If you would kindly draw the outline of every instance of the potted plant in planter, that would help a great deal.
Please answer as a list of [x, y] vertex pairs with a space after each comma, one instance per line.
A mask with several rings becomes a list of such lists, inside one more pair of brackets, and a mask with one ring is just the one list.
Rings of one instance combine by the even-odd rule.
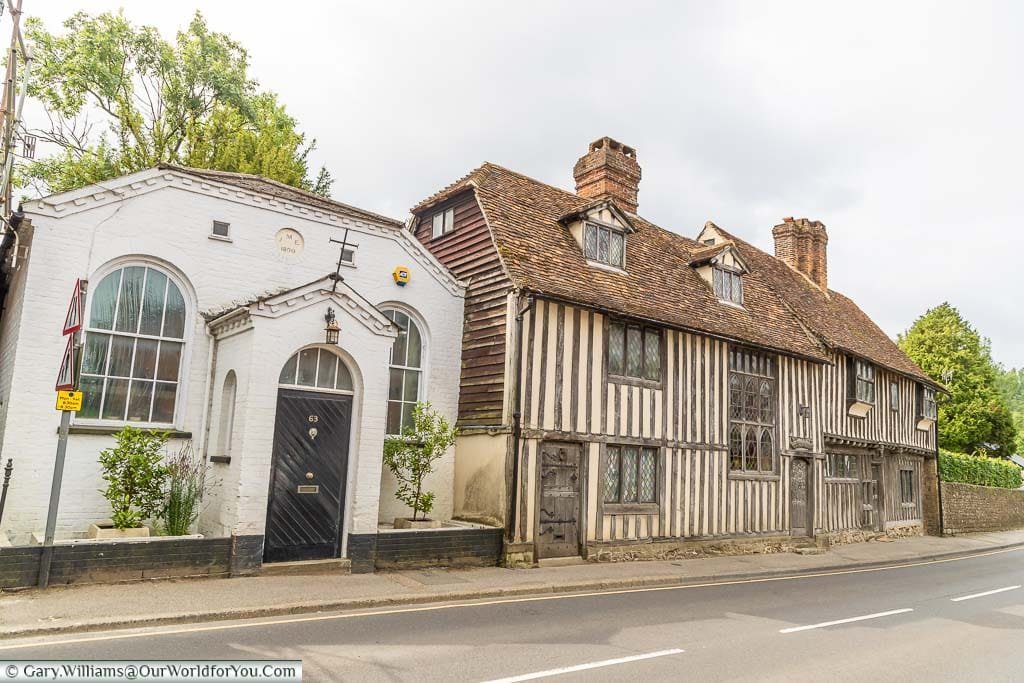
[[108, 484], [101, 492], [111, 505], [112, 513], [111, 521], [91, 525], [89, 532], [90, 538], [117, 538], [150, 536], [150, 529], [142, 524], [158, 510], [164, 501], [164, 487], [167, 476], [161, 451], [167, 442], [168, 434], [126, 427], [115, 434], [117, 445], [101, 452], [99, 459], [102, 469], [102, 477]]
[[394, 497], [412, 509], [412, 518], [395, 518], [394, 523], [395, 528], [436, 528], [441, 525], [439, 520], [431, 520], [426, 517], [432, 509], [435, 496], [433, 492], [423, 490], [424, 479], [433, 471], [435, 462], [454, 444], [458, 429], [451, 426], [444, 416], [433, 410], [429, 402], [420, 402], [414, 406], [412, 424], [406, 426], [401, 436], [387, 438], [384, 447], [384, 463], [396, 478], [399, 485]]
[[160, 533], [167, 536], [187, 536], [200, 513], [200, 504], [206, 480], [207, 468], [202, 459], [197, 456], [190, 441], [185, 443], [179, 451], [168, 459], [166, 464], [167, 480], [166, 496], [159, 514], [161, 522]]

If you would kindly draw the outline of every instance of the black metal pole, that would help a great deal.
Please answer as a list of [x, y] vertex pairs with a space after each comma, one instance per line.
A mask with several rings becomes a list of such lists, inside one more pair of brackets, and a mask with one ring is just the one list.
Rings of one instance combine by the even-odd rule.
[[13, 460], [9, 458], [5, 467], [2, 486], [0, 489], [0, 522], [2, 522], [6, 500], [10, 480], [13, 468]]

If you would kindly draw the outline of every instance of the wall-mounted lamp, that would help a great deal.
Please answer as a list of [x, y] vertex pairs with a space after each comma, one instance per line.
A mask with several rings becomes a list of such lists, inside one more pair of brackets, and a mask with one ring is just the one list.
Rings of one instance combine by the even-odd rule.
[[798, 410], [798, 415], [802, 418], [811, 418], [811, 409], [809, 405], [799, 405]]
[[340, 328], [337, 322], [333, 308], [329, 307], [324, 317], [326, 323], [325, 330], [325, 340], [327, 345], [334, 345], [338, 344], [339, 338]]

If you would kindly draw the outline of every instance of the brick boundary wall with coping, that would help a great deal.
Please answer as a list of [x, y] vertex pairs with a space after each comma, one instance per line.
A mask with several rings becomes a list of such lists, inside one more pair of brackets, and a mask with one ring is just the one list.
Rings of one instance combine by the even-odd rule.
[[942, 496], [943, 530], [946, 535], [955, 535], [977, 532], [1000, 531], [1024, 528], [1024, 491], [951, 482], [941, 482]]

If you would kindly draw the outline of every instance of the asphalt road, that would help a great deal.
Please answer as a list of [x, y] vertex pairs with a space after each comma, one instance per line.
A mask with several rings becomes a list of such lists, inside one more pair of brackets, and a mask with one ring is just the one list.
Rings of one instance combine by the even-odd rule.
[[458, 681], [531, 680], [551, 677], [558, 681], [651, 680], [885, 680], [1024, 681], [1024, 549], [909, 567], [698, 587], [653, 589], [398, 608], [359, 613], [315, 615], [96, 634], [82, 634], [0, 643], [0, 659], [190, 658], [197, 659], [273, 658], [303, 660], [304, 680], [384, 681]]

